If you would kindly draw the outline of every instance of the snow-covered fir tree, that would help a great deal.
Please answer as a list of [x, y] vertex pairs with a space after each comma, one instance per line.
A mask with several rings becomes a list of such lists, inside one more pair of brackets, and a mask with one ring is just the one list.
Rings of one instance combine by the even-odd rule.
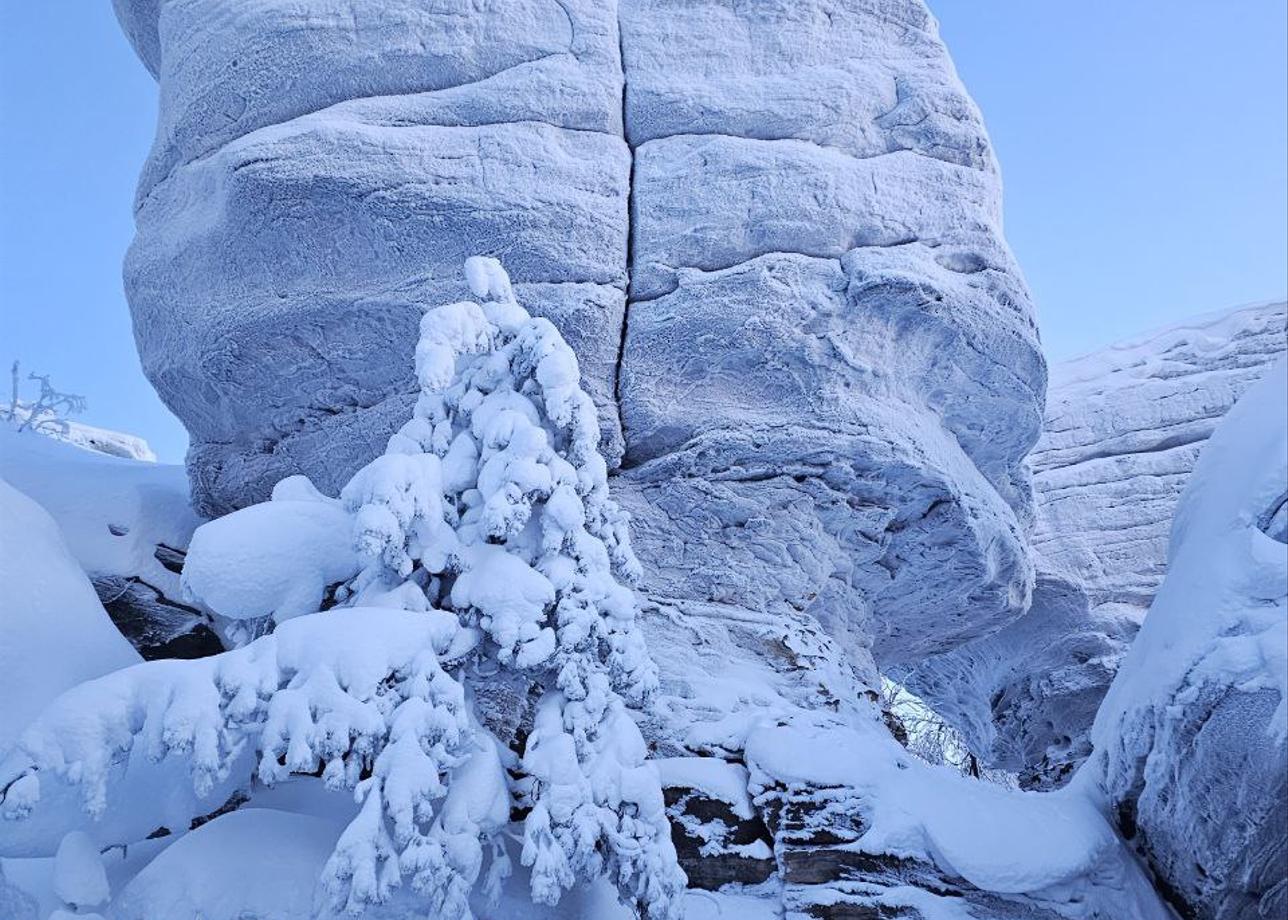
[[[658, 778], [628, 707], [647, 706], [658, 680], [635, 620], [637, 563], [630, 549], [626, 518], [609, 495], [594, 405], [582, 388], [576, 357], [554, 326], [519, 306], [499, 262], [476, 257], [465, 264], [468, 284], [478, 300], [431, 308], [422, 319], [415, 361], [421, 390], [413, 416], [390, 440], [386, 451], [357, 473], [334, 500], [297, 476], [278, 485], [272, 501], [227, 516], [194, 541], [184, 579], [193, 601], [236, 590], [241, 611], [260, 611], [273, 632], [250, 641], [259, 629], [226, 630], [246, 643], [222, 655], [197, 661], [144, 663], [86, 684], [61, 698], [41, 717], [0, 770], [0, 813], [19, 819], [38, 806], [43, 775], [77, 786], [91, 816], [106, 809], [123, 760], [139, 744], [154, 758], [186, 758], [199, 795], [253, 768], [258, 781], [270, 785], [289, 775], [316, 775], [334, 790], [352, 790], [359, 808], [335, 845], [322, 879], [336, 906], [355, 914], [411, 888], [432, 917], [469, 918], [471, 897], [496, 895], [517, 857], [529, 869], [532, 899], [552, 905], [576, 882], [606, 876], [640, 916], [678, 917], [685, 879], [677, 864]], [[274, 519], [286, 519], [299, 547], [333, 546], [336, 523], [352, 529], [351, 558], [307, 568], [295, 557], [261, 557], [256, 572], [239, 571], [229, 563], [268, 532]], [[530, 705], [508, 736], [499, 733], [475, 697], [489, 669], [521, 681]], [[327, 593], [338, 609], [301, 616], [300, 598], [322, 598], [309, 573], [354, 573]]]

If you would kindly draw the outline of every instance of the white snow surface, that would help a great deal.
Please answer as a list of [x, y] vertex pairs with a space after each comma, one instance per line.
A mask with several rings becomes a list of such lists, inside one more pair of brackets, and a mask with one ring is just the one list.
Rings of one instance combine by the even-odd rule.
[[0, 601], [0, 738], [0, 758], [33, 717], [59, 694], [75, 685], [137, 662], [138, 654], [113, 626], [88, 580], [74, 558], [56, 523], [38, 504], [0, 478], [0, 584], [5, 585]]
[[763, 726], [752, 734], [746, 746], [753, 798], [774, 787], [842, 787], [869, 827], [852, 846], [859, 851], [928, 862], [988, 893], [1025, 895], [1068, 916], [1165, 920], [1170, 917], [1133, 859], [1093, 801], [1069, 789], [1044, 794], [1010, 790], [964, 776], [949, 768], [929, 766], [907, 752], [878, 725], [848, 727], [821, 715], [804, 715], [780, 724]]
[[112, 902], [112, 920], [152, 920], [190, 918], [214, 920], [315, 920], [315, 893], [322, 870], [341, 828], [336, 822], [317, 817], [259, 808], [244, 808], [219, 817], [175, 842], [137, 874]]
[[[14, 746], [31, 721], [57, 698], [94, 679], [119, 672], [139, 662], [139, 655], [114, 627], [51, 517], [32, 501], [0, 479], [0, 579], [6, 587], [0, 603], [0, 772], [5, 775], [14, 761], [23, 759]], [[112, 766], [124, 800], [106, 811], [90, 830], [100, 844], [137, 842], [179, 813], [184, 827], [189, 819], [222, 803], [231, 790], [218, 784], [210, 791], [214, 804], [193, 796], [189, 779], [171, 765], [151, 763], [139, 748]], [[80, 799], [74, 790], [51, 778], [31, 816], [21, 824], [7, 821], [0, 825], [0, 856], [52, 856], [68, 827], [79, 826]], [[149, 801], [153, 807], [151, 815], [136, 807], [138, 801]], [[62, 765], [73, 773], [85, 767], [80, 762]], [[79, 450], [49, 441], [58, 450]]]
[[[135, 435], [90, 425], [69, 419], [64, 419], [56, 424], [47, 424], [40, 429], [39, 433], [56, 440], [71, 444], [83, 449], [110, 456], [146, 462], [155, 462], [157, 457], [145, 439]], [[13, 415], [18, 427], [30, 417], [30, 406], [19, 402]]]
[[353, 544], [351, 518], [338, 501], [319, 496], [302, 500], [280, 496], [291, 494], [289, 487], [271, 501], [245, 508], [202, 525], [192, 536], [182, 576], [184, 598], [200, 604], [221, 617], [237, 620], [273, 617], [277, 622], [319, 610], [327, 587], [350, 580], [358, 571], [360, 562]]
[[92, 908], [104, 905], [110, 896], [109, 884], [98, 846], [92, 838], [83, 831], [70, 831], [62, 840], [55, 855], [53, 874], [53, 890], [63, 903], [74, 909]]
[[81, 449], [33, 432], [19, 432], [0, 424], [0, 476], [42, 506], [56, 520], [75, 559], [88, 575], [137, 576], [172, 597], [178, 597], [178, 577], [163, 567], [154, 554], [158, 543], [183, 550], [200, 520], [191, 508], [187, 478], [183, 467], [112, 457]]

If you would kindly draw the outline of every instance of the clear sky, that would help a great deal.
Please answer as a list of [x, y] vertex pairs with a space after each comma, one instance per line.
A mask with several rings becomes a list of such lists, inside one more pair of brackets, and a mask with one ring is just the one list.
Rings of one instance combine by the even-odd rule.
[[[1033, 289], [1048, 354], [1058, 360], [1192, 314], [1283, 295], [1288, 287], [1288, 4], [1271, 0], [930, 0], [962, 77], [983, 110], [1005, 173], [1007, 234]], [[84, 421], [144, 435], [164, 460], [181, 460], [187, 437], [141, 375], [121, 286], [119, 265], [132, 234], [131, 203], [135, 181], [151, 140], [155, 118], [156, 87], [118, 30], [108, 0], [44, 0], [0, 5], [0, 363], [17, 358], [91, 400]]]

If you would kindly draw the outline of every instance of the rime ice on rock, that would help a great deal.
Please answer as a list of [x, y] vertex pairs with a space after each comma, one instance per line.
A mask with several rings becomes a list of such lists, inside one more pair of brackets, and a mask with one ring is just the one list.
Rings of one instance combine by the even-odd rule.
[[658, 0], [493, 3], [463, 16], [403, 0], [352, 16], [348, 0], [325, 0], [304, 21], [282, 0], [255, 0], [227, 16], [220, 0], [168, 8], [163, 29], [149, 0], [116, 0], [122, 24], [162, 87], [157, 140], [139, 185], [137, 237], [125, 270], [146, 372], [193, 434], [190, 464], [197, 501], [214, 512], [262, 499], [283, 475], [302, 472], [331, 494], [380, 450], [416, 398], [408, 369], [416, 303], [463, 297], [456, 266], [480, 248], [504, 255], [518, 296], [556, 324], [576, 352], [610, 466], [625, 458], [621, 499], [635, 514], [648, 594], [662, 601], [728, 604], [783, 623], [801, 613], [824, 627], [866, 682], [875, 683], [869, 649], [884, 663], [916, 659], [1001, 627], [1024, 608], [1033, 579], [1024, 540], [1031, 505], [1022, 459], [1038, 433], [1044, 377], [1027, 291], [1001, 236], [999, 179], [983, 127], [920, 0], [854, 0], [741, 7], [702, 1], [677, 10]]
[[1171, 531], [1167, 573], [1140, 632], [1124, 659], [1090, 732], [1095, 751], [1074, 781], [1104, 801], [1121, 829], [1161, 879], [1181, 915], [1254, 920], [1283, 915], [1288, 906], [1288, 854], [1282, 832], [1288, 817], [1288, 651], [1283, 640], [1288, 626], [1288, 547], [1273, 523], [1288, 496], [1288, 359], [1282, 358], [1235, 405], [1215, 429], [1180, 498]]
[[1288, 348], [1284, 303], [1261, 304], [1202, 316], [1053, 367], [1045, 431], [1029, 461], [1036, 472], [1038, 579], [1030, 611], [1016, 623], [991, 636], [901, 670], [898, 675], [963, 731], [975, 751], [989, 763], [1019, 773], [1023, 784], [1045, 788], [1065, 782], [1090, 751], [1089, 731], [1099, 704], [1163, 577], [1172, 513], [1209, 436], [1231, 406]]

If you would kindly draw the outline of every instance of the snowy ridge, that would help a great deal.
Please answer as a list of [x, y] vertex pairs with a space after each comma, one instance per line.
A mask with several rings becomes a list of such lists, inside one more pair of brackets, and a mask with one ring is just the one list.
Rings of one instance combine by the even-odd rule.
[[[69, 443], [81, 448], [112, 456], [154, 463], [157, 459], [147, 440], [137, 436], [94, 426], [68, 419], [58, 420], [57, 424], [46, 423], [39, 432], [51, 438]], [[30, 409], [20, 401], [13, 412], [19, 426], [30, 417]]]

